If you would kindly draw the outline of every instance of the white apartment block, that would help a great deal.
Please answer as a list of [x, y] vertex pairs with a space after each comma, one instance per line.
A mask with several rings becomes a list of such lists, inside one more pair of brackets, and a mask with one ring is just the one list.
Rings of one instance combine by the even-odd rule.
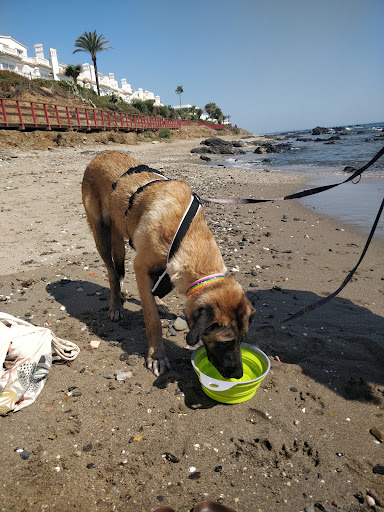
[[[15, 72], [30, 79], [37, 78], [71, 81], [72, 79], [65, 76], [64, 72], [68, 64], [59, 62], [56, 49], [49, 48], [49, 59], [45, 58], [43, 44], [35, 44], [35, 57], [28, 57], [27, 51], [27, 47], [17, 41], [9, 36], [0, 36], [0, 70], [7, 70]], [[130, 85], [125, 78], [121, 80], [121, 88], [115, 79], [113, 73], [109, 73], [108, 76], [98, 72], [100, 91], [101, 95], [110, 95], [113, 93], [129, 103], [136, 99], [145, 100], [155, 100], [155, 105], [161, 106], [160, 96], [155, 96], [153, 92], [140, 88], [137, 90], [132, 89]], [[94, 66], [87, 63], [82, 64], [82, 71], [78, 78], [78, 83], [86, 88], [91, 88], [97, 92]]]

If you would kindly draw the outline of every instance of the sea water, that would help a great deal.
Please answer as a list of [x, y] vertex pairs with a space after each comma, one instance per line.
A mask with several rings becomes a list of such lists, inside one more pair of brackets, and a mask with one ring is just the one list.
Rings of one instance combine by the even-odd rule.
[[[284, 138], [278, 142], [289, 143], [289, 148], [281, 152], [261, 155], [252, 152], [227, 158], [224, 165], [259, 172], [276, 172], [302, 174], [306, 185], [314, 187], [342, 182], [351, 175], [343, 169], [348, 166], [358, 169], [370, 161], [384, 147], [384, 122], [333, 128], [330, 133], [316, 136], [311, 134], [311, 130], [273, 134]], [[350, 182], [313, 196], [309, 196], [299, 200], [303, 205], [348, 224], [365, 233], [369, 233], [384, 196], [384, 155], [377, 162], [364, 172], [358, 184]], [[384, 213], [376, 229], [375, 237], [384, 240]], [[332, 137], [340, 137], [340, 140], [328, 140]], [[303, 142], [296, 139], [310, 139]]]

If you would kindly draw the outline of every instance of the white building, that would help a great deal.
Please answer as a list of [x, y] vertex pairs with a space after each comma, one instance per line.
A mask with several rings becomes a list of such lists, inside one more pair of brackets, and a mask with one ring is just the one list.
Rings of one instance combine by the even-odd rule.
[[[30, 79], [37, 78], [71, 81], [71, 79], [65, 76], [64, 72], [68, 64], [58, 62], [57, 51], [51, 48], [49, 50], [49, 59], [45, 58], [43, 44], [35, 44], [35, 57], [28, 57], [27, 52], [27, 47], [23, 45], [9, 36], [0, 36], [0, 70], [7, 70], [15, 72]], [[98, 72], [100, 91], [101, 95], [109, 95], [113, 93], [129, 103], [134, 99], [147, 100], [155, 100], [155, 106], [161, 106], [160, 96], [155, 96], [153, 92], [145, 91], [141, 88], [137, 90], [132, 89], [125, 78], [121, 80], [121, 88], [111, 72], [108, 76]], [[82, 64], [82, 71], [78, 78], [78, 83], [87, 88], [91, 88], [97, 91], [94, 66], [87, 63]]]

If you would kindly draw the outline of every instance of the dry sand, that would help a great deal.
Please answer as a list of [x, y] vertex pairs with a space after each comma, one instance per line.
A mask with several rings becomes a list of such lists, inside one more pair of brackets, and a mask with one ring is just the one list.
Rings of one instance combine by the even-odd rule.
[[[251, 401], [226, 407], [205, 397], [190, 364], [191, 349], [185, 344], [185, 331], [174, 336], [164, 327], [165, 344], [173, 370], [159, 381], [143, 366], [146, 351], [145, 330], [132, 268], [132, 251], [127, 254], [127, 321], [112, 324], [107, 318], [109, 298], [105, 268], [96, 251], [82, 208], [80, 186], [85, 165], [106, 146], [86, 144], [45, 150], [0, 148], [1, 166], [0, 310], [50, 328], [59, 336], [76, 342], [82, 351], [71, 365], [53, 365], [42, 393], [32, 406], [0, 419], [0, 511], [80, 510], [149, 512], [164, 504], [183, 512], [204, 499], [217, 500], [243, 512], [363, 511], [384, 509], [384, 468], [384, 447], [369, 430], [384, 431], [383, 275], [382, 244], [374, 241], [355, 276], [338, 297], [320, 309], [280, 327], [279, 322], [306, 305], [334, 291], [357, 262], [366, 238], [345, 226], [303, 208], [294, 201], [269, 203], [258, 206], [209, 206], [206, 213], [230, 272], [240, 281], [256, 308], [256, 322], [273, 322], [274, 328], [251, 327], [246, 341], [260, 347], [271, 357], [271, 371]], [[113, 146], [172, 177], [186, 179], [200, 195], [219, 197], [237, 196], [274, 197], [303, 188], [299, 176], [207, 166], [190, 149], [198, 145], [198, 139], [168, 143]], [[173, 292], [165, 300], [174, 314], [182, 315], [184, 298]], [[132, 377], [124, 382], [115, 381], [114, 374], [119, 369], [132, 370]], [[17, 447], [30, 451], [29, 459], [23, 461]], [[102, 341], [97, 351], [88, 347], [91, 340]]]

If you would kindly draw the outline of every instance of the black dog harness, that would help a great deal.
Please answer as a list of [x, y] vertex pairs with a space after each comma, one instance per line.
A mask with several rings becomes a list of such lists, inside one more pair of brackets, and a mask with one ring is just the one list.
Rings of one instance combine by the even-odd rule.
[[[176, 253], [194, 218], [197, 214], [201, 207], [201, 200], [197, 194], [192, 194], [190, 203], [180, 222], [171, 244], [167, 257], [167, 264]], [[127, 171], [111, 185], [114, 191], [120, 178], [136, 173], [145, 172], [150, 172], [159, 176], [159, 179], [152, 180], [140, 187], [130, 196], [128, 206], [125, 214], [126, 216], [133, 205], [135, 197], [153, 183], [164, 180], [169, 181], [169, 179], [156, 170], [152, 169], [145, 165], [140, 165]], [[170, 280], [167, 269], [161, 268], [149, 273], [155, 283], [151, 290], [153, 294], [161, 298], [168, 294], [174, 287]], [[131, 239], [129, 242], [132, 248], [134, 248]]]

